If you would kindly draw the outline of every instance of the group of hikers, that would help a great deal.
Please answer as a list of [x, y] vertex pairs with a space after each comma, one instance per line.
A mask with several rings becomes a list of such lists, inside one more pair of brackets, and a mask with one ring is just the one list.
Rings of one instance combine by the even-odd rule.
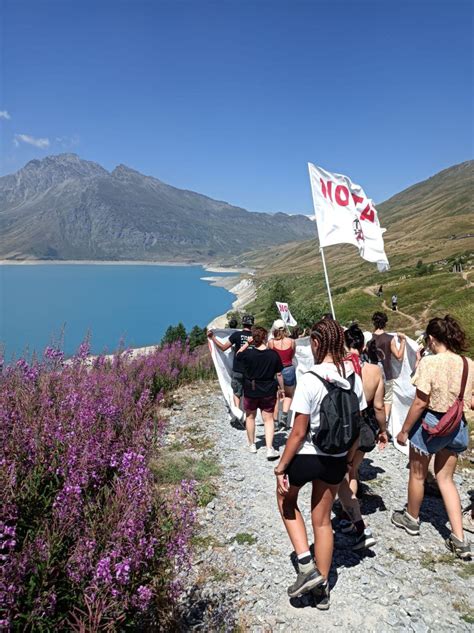
[[[243, 406], [249, 451], [256, 454], [255, 425], [257, 410], [261, 411], [264, 427], [267, 460], [280, 459], [275, 469], [278, 507], [297, 558], [297, 579], [287, 590], [291, 598], [312, 591], [318, 609], [329, 609], [328, 576], [332, 560], [334, 539], [331, 514], [337, 496], [342, 507], [338, 529], [354, 536], [353, 551], [372, 547], [376, 542], [371, 530], [364, 522], [357, 494], [359, 468], [366, 453], [378, 446], [382, 451], [390, 441], [387, 425], [391, 412], [395, 377], [392, 359], [403, 361], [407, 339], [400, 331], [395, 337], [385, 331], [388, 319], [384, 312], [375, 312], [372, 318], [373, 332], [369, 339], [355, 322], [345, 330], [329, 313], [310, 328], [309, 339], [314, 365], [296, 380], [294, 361], [296, 343], [282, 320], [274, 321], [270, 338], [265, 328], [254, 324], [253, 315], [242, 317], [242, 329], [234, 331], [225, 341], [209, 331], [208, 336], [222, 352], [233, 347], [234, 357], [231, 383], [236, 407]], [[467, 449], [469, 436], [465, 413], [474, 407], [473, 389], [474, 363], [464, 356], [466, 337], [459, 323], [449, 316], [430, 319], [424, 334], [412, 379], [416, 394], [396, 439], [400, 446], [409, 445], [409, 477], [406, 508], [392, 513], [391, 522], [413, 536], [420, 534], [419, 513], [431, 459], [434, 454], [434, 472], [452, 528], [445, 546], [462, 560], [471, 560], [471, 548], [463, 529], [473, 531], [472, 509], [464, 516], [454, 477], [458, 455]], [[306, 527], [298, 505], [299, 490], [307, 483], [312, 484], [311, 515], [314, 537], [314, 553], [310, 551]], [[289, 430], [282, 455], [275, 449], [273, 443], [279, 403], [282, 410], [280, 420]]]
[[[391, 300], [391, 303], [392, 311], [398, 311], [398, 298], [397, 294], [393, 293]], [[383, 285], [380, 285], [376, 293], [377, 298], [382, 298], [383, 296]]]

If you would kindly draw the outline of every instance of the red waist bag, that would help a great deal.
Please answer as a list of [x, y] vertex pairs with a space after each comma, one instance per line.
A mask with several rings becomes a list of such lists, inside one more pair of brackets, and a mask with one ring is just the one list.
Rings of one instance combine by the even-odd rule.
[[468, 374], [468, 363], [465, 357], [461, 357], [463, 362], [463, 368], [460, 392], [456, 400], [438, 422], [435, 427], [430, 427], [423, 419], [422, 424], [423, 429], [430, 435], [428, 441], [434, 437], [441, 437], [449, 435], [458, 428], [463, 415], [464, 401], [464, 395]]

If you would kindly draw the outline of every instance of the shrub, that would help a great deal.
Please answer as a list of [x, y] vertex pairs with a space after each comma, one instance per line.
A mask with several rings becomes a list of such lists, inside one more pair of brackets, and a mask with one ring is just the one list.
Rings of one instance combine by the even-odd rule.
[[165, 390], [207, 371], [186, 346], [179, 342], [164, 346], [150, 355], [132, 360], [126, 352], [110, 359], [99, 357], [90, 362], [87, 344], [82, 345], [75, 357], [65, 363], [60, 350], [47, 348], [43, 359], [29, 364], [22, 359], [0, 372], [0, 558], [0, 629], [49, 631], [72, 629], [92, 631], [122, 629], [167, 617], [179, 590], [175, 575], [189, 564], [189, 541], [193, 526], [197, 496], [196, 483], [191, 480], [179, 481], [158, 493], [155, 478], [148, 464], [160, 445], [163, 426], [156, 410]]

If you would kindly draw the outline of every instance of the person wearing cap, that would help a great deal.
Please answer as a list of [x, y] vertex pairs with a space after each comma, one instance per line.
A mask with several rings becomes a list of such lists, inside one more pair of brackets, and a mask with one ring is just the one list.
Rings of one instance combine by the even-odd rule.
[[[273, 325], [273, 339], [268, 342], [268, 348], [274, 350], [279, 356], [283, 364], [283, 368], [282, 372], [284, 384], [284, 397], [282, 405], [282, 423], [284, 427], [288, 427], [288, 416], [296, 384], [296, 372], [293, 363], [293, 359], [296, 347], [295, 340], [290, 337], [285, 322], [281, 319], [277, 319]], [[274, 418], [278, 419], [278, 404], [277, 402]]]
[[234, 352], [233, 366], [231, 380], [231, 385], [234, 396], [235, 407], [240, 408], [240, 403], [243, 393], [243, 379], [244, 381], [243, 367], [237, 353], [245, 343], [251, 343], [252, 335], [251, 329], [254, 323], [254, 316], [247, 314], [242, 317], [242, 323], [243, 329], [236, 331], [231, 334], [226, 342], [222, 342], [216, 338], [215, 334], [211, 331], [208, 332], [208, 336], [221, 351], [225, 351], [232, 347]]

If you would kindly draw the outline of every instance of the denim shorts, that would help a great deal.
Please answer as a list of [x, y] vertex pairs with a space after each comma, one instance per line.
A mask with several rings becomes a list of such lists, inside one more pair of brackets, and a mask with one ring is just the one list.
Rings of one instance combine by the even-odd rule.
[[444, 413], [435, 412], [430, 410], [426, 410], [423, 415], [415, 424], [409, 434], [410, 445], [418, 452], [427, 455], [431, 455], [446, 449], [456, 454], [464, 452], [467, 449], [469, 436], [467, 424], [463, 416], [459, 428], [448, 435], [441, 437], [433, 436], [423, 429], [422, 424], [423, 419], [430, 427], [435, 427], [439, 420], [443, 417]]
[[289, 386], [289, 387], [297, 385], [296, 384], [296, 373], [295, 368], [292, 364], [283, 368], [282, 372], [284, 383], [285, 386]]

